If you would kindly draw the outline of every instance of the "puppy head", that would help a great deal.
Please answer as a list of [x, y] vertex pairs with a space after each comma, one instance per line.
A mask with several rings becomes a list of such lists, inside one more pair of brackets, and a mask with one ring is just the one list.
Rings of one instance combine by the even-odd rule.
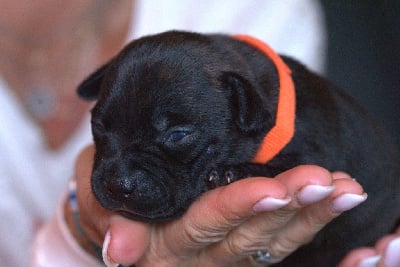
[[78, 93], [85, 98], [98, 100], [92, 111], [92, 128], [96, 150], [94, 165], [91, 181], [94, 194], [105, 208], [118, 211], [127, 217], [148, 221], [163, 221], [173, 219], [182, 214], [194, 199], [210, 188], [207, 182], [211, 171], [219, 166], [240, 164], [250, 161], [265, 133], [272, 127], [275, 97], [273, 87], [275, 80], [266, 75], [264, 70], [260, 71], [252, 69], [253, 62], [259, 55], [249, 47], [235, 40], [222, 36], [208, 36], [183, 32], [168, 32], [163, 34], [142, 38], [131, 43], [118, 55], [83, 82], [78, 89]]

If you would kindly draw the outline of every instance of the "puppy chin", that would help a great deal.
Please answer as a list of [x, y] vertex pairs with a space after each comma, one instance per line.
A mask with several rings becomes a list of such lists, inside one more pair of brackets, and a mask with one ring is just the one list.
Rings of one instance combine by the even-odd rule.
[[121, 209], [116, 211], [123, 216], [129, 219], [141, 221], [154, 223], [159, 222], [165, 222], [174, 220], [182, 216], [185, 210], [184, 209], [180, 210], [172, 210], [168, 211], [166, 210], [162, 210], [155, 212], [138, 213], [130, 210], [125, 209], [121, 210]]
[[157, 202], [148, 203], [148, 199], [144, 199], [140, 200], [138, 199], [126, 200], [122, 202], [111, 197], [107, 193], [100, 190], [93, 190], [94, 193], [101, 206], [108, 210], [114, 211], [127, 218], [139, 221], [150, 222], [164, 222], [173, 220], [179, 218], [188, 209], [189, 203], [186, 206], [172, 205], [169, 203], [177, 201], [171, 200], [171, 195], [165, 197]]

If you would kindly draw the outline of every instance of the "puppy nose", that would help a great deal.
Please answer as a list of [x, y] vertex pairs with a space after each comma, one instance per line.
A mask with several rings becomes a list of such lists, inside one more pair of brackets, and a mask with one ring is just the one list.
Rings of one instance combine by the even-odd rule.
[[108, 185], [108, 190], [112, 198], [116, 200], [124, 202], [124, 200], [128, 199], [133, 197], [139, 186], [141, 181], [145, 180], [145, 175], [143, 171], [133, 171], [130, 175], [126, 175], [115, 177], [110, 179]]
[[165, 205], [169, 197], [168, 191], [166, 186], [162, 184], [159, 177], [152, 175], [146, 171], [138, 170], [131, 170], [128, 175], [121, 175], [109, 179], [107, 186], [108, 196], [115, 201], [119, 202], [121, 210], [136, 215], [136, 218], [141, 218], [145, 220], [152, 217], [157, 216], [156, 214], [160, 213]]

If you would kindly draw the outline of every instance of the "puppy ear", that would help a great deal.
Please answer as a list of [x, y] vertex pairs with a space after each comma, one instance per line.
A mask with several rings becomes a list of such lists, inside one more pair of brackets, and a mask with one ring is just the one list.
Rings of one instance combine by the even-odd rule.
[[78, 86], [77, 91], [78, 95], [84, 99], [89, 100], [95, 100], [98, 98], [100, 91], [100, 86], [104, 77], [106, 71], [110, 64], [109, 62], [98, 69], [88, 77]]
[[229, 72], [222, 73], [221, 79], [224, 87], [230, 91], [230, 98], [229, 100], [231, 107], [232, 114], [236, 124], [240, 130], [246, 133], [252, 133], [261, 131], [265, 131], [270, 124], [272, 119], [266, 101], [263, 100], [254, 86], [246, 79], [237, 73]]

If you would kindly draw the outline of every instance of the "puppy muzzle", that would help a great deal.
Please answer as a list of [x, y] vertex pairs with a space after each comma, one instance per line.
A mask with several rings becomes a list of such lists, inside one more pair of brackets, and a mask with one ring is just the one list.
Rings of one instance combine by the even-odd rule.
[[125, 175], [117, 172], [109, 172], [109, 176], [100, 183], [95, 178], [93, 190], [97, 198], [104, 208], [120, 212], [125, 216], [131, 218], [149, 221], [155, 218], [166, 217], [169, 211], [166, 207], [166, 203], [171, 203], [171, 197], [169, 193], [168, 186], [163, 184], [159, 178], [144, 170], [134, 170]]

